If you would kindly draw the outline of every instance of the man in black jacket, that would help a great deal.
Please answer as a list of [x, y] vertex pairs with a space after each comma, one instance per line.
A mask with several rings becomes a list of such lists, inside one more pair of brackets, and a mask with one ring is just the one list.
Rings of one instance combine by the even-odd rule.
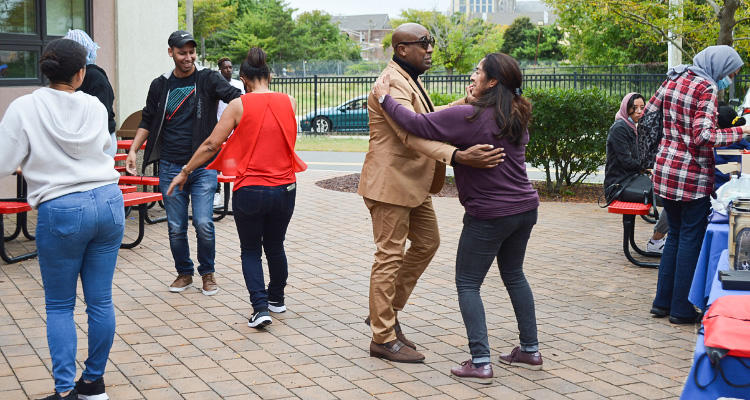
[[[142, 171], [148, 165], [157, 161], [163, 201], [166, 210], [170, 245], [178, 276], [168, 289], [172, 292], [182, 292], [193, 285], [194, 266], [190, 256], [187, 234], [188, 218], [188, 204], [192, 201], [192, 214], [197, 240], [198, 271], [203, 280], [202, 291], [204, 295], [212, 295], [219, 291], [214, 275], [215, 241], [214, 225], [211, 218], [213, 213], [213, 199], [217, 184], [217, 171], [204, 169], [207, 163], [189, 172], [184, 167], [203, 141], [209, 137], [217, 122], [217, 105], [219, 99], [228, 103], [241, 95], [240, 90], [230, 85], [218, 72], [195, 66], [196, 42], [189, 32], [177, 31], [170, 34], [168, 53], [175, 63], [175, 69], [153, 80], [149, 90], [141, 121], [126, 161], [127, 171], [136, 175], [136, 155], [145, 140], [146, 144]], [[167, 196], [166, 191], [173, 178], [183, 170], [190, 176], [183, 190], [176, 190], [172, 196]]]

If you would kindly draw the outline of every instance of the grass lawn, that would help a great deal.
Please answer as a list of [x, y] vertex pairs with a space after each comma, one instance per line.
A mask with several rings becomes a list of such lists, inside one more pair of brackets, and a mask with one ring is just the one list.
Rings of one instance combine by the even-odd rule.
[[369, 136], [365, 135], [361, 137], [347, 137], [302, 135], [297, 137], [295, 148], [296, 151], [326, 151], [349, 152], [367, 152], [368, 148], [368, 142]]

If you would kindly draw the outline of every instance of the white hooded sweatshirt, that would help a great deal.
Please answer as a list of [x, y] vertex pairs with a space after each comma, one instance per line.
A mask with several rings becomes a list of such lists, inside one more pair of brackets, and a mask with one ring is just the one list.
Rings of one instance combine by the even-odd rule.
[[20, 165], [28, 185], [28, 202], [34, 209], [41, 203], [70, 193], [86, 191], [118, 182], [120, 174], [114, 170], [114, 159], [104, 152], [112, 145], [107, 125], [107, 112], [97, 98], [81, 92], [69, 93], [48, 88], [40, 88], [31, 94], [20, 97], [10, 104], [0, 124], [0, 177], [10, 175]]

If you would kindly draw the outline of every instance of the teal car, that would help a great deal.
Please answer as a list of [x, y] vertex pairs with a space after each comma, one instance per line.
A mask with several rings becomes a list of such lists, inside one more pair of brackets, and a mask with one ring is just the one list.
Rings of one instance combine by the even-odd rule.
[[336, 131], [369, 131], [368, 123], [369, 121], [367, 110], [367, 95], [363, 95], [349, 100], [337, 106], [323, 109], [318, 109], [317, 113], [311, 112], [303, 116], [300, 121], [300, 131], [318, 132], [322, 133]]

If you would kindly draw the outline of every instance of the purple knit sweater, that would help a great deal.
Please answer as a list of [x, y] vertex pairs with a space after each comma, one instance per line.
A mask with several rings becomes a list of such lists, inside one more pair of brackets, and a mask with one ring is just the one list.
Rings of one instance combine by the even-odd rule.
[[473, 122], [465, 119], [473, 114], [473, 107], [469, 105], [461, 105], [450, 107], [434, 113], [418, 114], [402, 106], [388, 94], [381, 107], [402, 127], [415, 135], [428, 139], [449, 142], [463, 151], [476, 144], [488, 144], [505, 149], [505, 161], [493, 168], [485, 169], [474, 168], [459, 164], [454, 167], [459, 195], [459, 199], [468, 214], [478, 219], [490, 219], [522, 213], [537, 208], [539, 204], [538, 194], [529, 181], [525, 165], [525, 146], [529, 139], [526, 131], [521, 144], [514, 145], [493, 135], [499, 129], [494, 120], [494, 112], [489, 108]]

